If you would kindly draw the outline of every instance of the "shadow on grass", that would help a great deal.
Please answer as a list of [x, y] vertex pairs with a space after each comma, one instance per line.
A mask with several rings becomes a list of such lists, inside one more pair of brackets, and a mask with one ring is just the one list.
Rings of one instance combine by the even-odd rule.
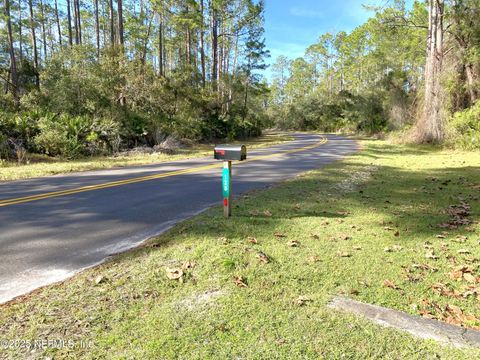
[[[392, 226], [399, 229], [401, 236], [399, 242], [415, 242], [419, 239], [434, 238], [444, 230], [460, 234], [468, 230], [465, 226], [454, 229], [444, 229], [437, 225], [447, 223], [450, 217], [445, 211], [450, 205], [458, 205], [465, 202], [472, 206], [470, 221], [476, 220], [480, 211], [479, 190], [471, 185], [480, 183], [480, 166], [465, 166], [453, 168], [434, 168], [415, 171], [393, 166], [380, 166], [370, 169], [364, 160], [373, 154], [380, 153], [396, 156], [403, 154], [427, 155], [438, 151], [425, 149], [396, 150], [391, 147], [384, 151], [375, 149], [361, 153], [340, 164], [335, 164], [324, 169], [275, 186], [265, 191], [257, 191], [236, 201], [233, 218], [227, 220], [223, 219], [220, 207], [214, 208], [197, 218], [188, 221], [177, 226], [164, 236], [151, 241], [148, 246], [160, 247], [176, 240], [176, 235], [183, 233], [193, 236], [227, 237], [233, 239], [245, 239], [253, 233], [272, 234], [279, 229], [292, 229], [295, 225], [290, 222], [297, 218], [310, 218], [312, 223], [320, 225], [327, 220], [341, 221], [347, 218], [367, 213], [375, 214], [380, 222], [369, 224], [382, 230], [384, 226]], [[131, 253], [135, 258], [138, 253]]]

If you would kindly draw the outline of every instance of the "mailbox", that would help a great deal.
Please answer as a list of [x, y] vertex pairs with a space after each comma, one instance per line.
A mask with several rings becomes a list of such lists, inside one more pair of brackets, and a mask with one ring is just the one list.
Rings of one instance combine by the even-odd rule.
[[216, 160], [231, 161], [241, 161], [246, 160], [247, 156], [247, 151], [245, 145], [231, 145], [226, 144], [222, 145], [217, 145], [214, 149], [214, 157]]
[[215, 146], [214, 151], [214, 158], [217, 160], [223, 160], [222, 181], [222, 189], [224, 213], [224, 217], [228, 219], [231, 215], [232, 191], [232, 184], [231, 180], [232, 170], [232, 161], [242, 161], [246, 160], [247, 156], [247, 151], [245, 145], [232, 145], [224, 144]]

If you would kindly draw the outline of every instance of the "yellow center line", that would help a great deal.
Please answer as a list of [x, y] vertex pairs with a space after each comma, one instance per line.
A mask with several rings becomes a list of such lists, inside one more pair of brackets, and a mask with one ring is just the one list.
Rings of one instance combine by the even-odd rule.
[[[64, 196], [79, 193], [114, 187], [141, 182], [196, 172], [216, 168], [221, 166], [221, 163], [216, 163], [203, 166], [200, 166], [188, 169], [170, 171], [164, 173], [129, 179], [122, 180], [70, 189], [16, 198], [0, 200], [0, 207], [29, 202], [50, 198]], [[240, 165], [246, 163], [294, 153], [309, 150], [320, 146], [328, 142], [327, 138], [322, 138], [322, 140], [318, 143], [300, 148], [289, 150], [283, 152], [260, 156], [255, 157], [238, 163]]]

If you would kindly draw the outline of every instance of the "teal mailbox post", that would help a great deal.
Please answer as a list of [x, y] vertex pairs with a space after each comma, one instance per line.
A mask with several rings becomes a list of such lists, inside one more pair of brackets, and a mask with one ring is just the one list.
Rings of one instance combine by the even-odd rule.
[[222, 179], [222, 190], [224, 213], [224, 217], [228, 219], [231, 215], [232, 199], [232, 170], [232, 161], [242, 161], [246, 160], [247, 156], [246, 145], [225, 145], [217, 145], [214, 150], [214, 158], [217, 160], [223, 160]]

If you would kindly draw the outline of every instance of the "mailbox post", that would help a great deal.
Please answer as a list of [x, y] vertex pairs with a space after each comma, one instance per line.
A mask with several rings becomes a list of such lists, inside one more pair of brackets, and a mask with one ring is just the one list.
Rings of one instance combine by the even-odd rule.
[[217, 160], [223, 160], [222, 179], [222, 190], [224, 213], [224, 217], [228, 219], [231, 215], [232, 201], [232, 183], [231, 185], [232, 176], [232, 161], [242, 161], [246, 160], [247, 156], [246, 145], [229, 145], [225, 144], [223, 145], [217, 145], [214, 150], [214, 158]]

